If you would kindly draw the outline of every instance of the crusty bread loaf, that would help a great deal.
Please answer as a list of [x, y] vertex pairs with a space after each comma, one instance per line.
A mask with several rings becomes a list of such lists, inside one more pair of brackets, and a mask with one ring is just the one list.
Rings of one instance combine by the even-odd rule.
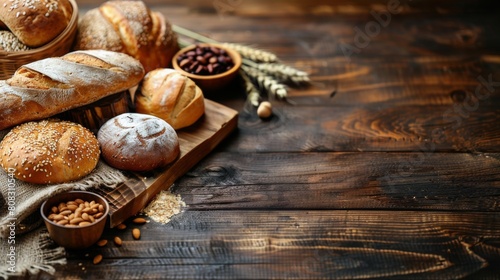
[[180, 152], [178, 137], [174, 129], [167, 123], [159, 118], [149, 115], [134, 113], [125, 113], [111, 119], [102, 126], [99, 131], [97, 137], [102, 149], [102, 156], [109, 165], [121, 170], [136, 171], [148, 171], [165, 166], [174, 161], [178, 156]]
[[179, 49], [176, 35], [173, 31], [169, 22], [165, 20], [162, 14], [157, 12], [152, 11], [141, 1], [107, 1], [97, 8], [90, 10], [83, 15], [79, 24], [75, 45], [75, 49], [85, 50], [90, 49], [103, 49], [126, 53], [138, 59], [143, 65], [147, 72], [157, 68], [166, 67], [170, 66], [172, 58]]
[[63, 183], [79, 179], [90, 173], [96, 167], [100, 155], [99, 144], [95, 136], [86, 128], [74, 123], [52, 119], [25, 123], [14, 128], [6, 135], [0, 144], [0, 161], [2, 168], [20, 180], [37, 184]]
[[204, 97], [201, 89], [192, 80], [173, 69], [164, 68], [154, 70], [146, 74], [135, 95], [135, 99], [136, 111], [139, 113], [150, 114], [158, 117], [164, 120], [177, 130], [194, 124], [204, 113], [205, 109], [204, 104]]
[[39, 47], [51, 41], [63, 31], [69, 24], [73, 11], [71, 3], [67, 0], [45, 0], [41, 1], [25, 0], [0, 0], [0, 17], [1, 25], [6, 26], [21, 42], [30, 47]]
[[67, 110], [86, 105], [112, 94], [126, 90], [138, 84], [144, 76], [144, 69], [138, 61], [125, 54], [101, 50], [93, 50], [89, 51], [78, 51], [70, 53], [58, 58], [48, 58], [30, 63], [19, 68], [10, 79], [0, 82], [0, 130], [28, 121], [47, 118]]

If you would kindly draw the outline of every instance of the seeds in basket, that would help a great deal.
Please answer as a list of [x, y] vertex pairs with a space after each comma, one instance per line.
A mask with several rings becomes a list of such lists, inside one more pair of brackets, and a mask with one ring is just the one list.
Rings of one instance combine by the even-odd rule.
[[91, 224], [101, 217], [102, 217], [105, 211], [104, 205], [98, 203], [93, 200], [89, 202], [90, 201], [84, 201], [81, 199], [70, 200], [72, 201], [62, 202], [57, 205], [58, 206], [53, 206], [48, 216], [48, 219], [53, 222], [60, 225], [71, 226], [86, 226]]
[[26, 51], [31, 49], [31, 48], [22, 43], [12, 32], [5, 30], [1, 30], [0, 33], [0, 51], [11, 52], [22, 51]]

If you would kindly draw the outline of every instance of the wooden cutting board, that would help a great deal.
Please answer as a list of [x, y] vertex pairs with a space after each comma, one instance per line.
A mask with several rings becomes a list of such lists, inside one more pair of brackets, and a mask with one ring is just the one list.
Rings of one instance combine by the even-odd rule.
[[151, 173], [145, 174], [127, 173], [129, 179], [112, 190], [101, 190], [99, 193], [105, 197], [110, 204], [109, 225], [113, 227], [121, 223], [128, 218], [136, 214], [146, 206], [154, 197], [158, 193], [162, 190], [168, 189], [178, 178], [182, 176], [210, 152], [237, 127], [238, 117], [238, 112], [213, 101], [205, 99], [205, 114], [192, 126], [177, 131], [179, 139], [179, 143], [181, 152], [179, 157], [176, 161], [165, 168]]

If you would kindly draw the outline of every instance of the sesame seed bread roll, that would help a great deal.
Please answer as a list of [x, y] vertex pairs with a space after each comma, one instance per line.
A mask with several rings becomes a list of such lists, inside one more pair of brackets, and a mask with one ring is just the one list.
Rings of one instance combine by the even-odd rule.
[[139, 61], [126, 54], [102, 50], [73, 51], [61, 57], [55, 57], [39, 60], [20, 67], [9, 80], [0, 80], [0, 130], [29, 121], [39, 120], [54, 116], [65, 111], [93, 103], [113, 94], [127, 90], [137, 85], [142, 79], [145, 73], [143, 68]]
[[67, 0], [0, 0], [0, 21], [24, 44], [30, 47], [38, 47], [50, 42], [61, 33], [68, 25], [72, 16], [73, 10], [71, 3]]
[[179, 49], [176, 33], [172, 29], [171, 25], [164, 17], [161, 13], [150, 10], [143, 1], [106, 1], [100, 7], [89, 10], [82, 16], [78, 26], [78, 30], [75, 42], [75, 49], [79, 50], [102, 49], [126, 53], [139, 60], [144, 66], [146, 73], [157, 68], [166, 67], [170, 66], [172, 58]]
[[145, 171], [150, 171], [157, 168], [163, 167], [176, 160], [180, 153], [180, 149], [177, 135], [174, 129], [162, 119], [149, 115], [134, 113], [126, 113], [115, 117], [106, 122], [99, 130], [97, 137], [102, 149], [102, 156], [109, 165], [118, 169], [138, 172]]
[[204, 103], [204, 97], [201, 89], [192, 80], [173, 69], [163, 68], [165, 69], [157, 69], [147, 73], [144, 79], [141, 83], [135, 95], [135, 99], [136, 111], [139, 113], [150, 114], [158, 117], [164, 120], [177, 130], [192, 125], [203, 115], [205, 110]]
[[7, 172], [12, 173], [17, 179], [34, 184], [53, 184], [69, 182], [82, 178], [94, 170], [99, 160], [100, 153], [99, 144], [95, 136], [87, 129], [76, 123], [52, 119], [35, 122], [29, 122], [15, 127], [6, 135], [0, 144], [0, 164]]

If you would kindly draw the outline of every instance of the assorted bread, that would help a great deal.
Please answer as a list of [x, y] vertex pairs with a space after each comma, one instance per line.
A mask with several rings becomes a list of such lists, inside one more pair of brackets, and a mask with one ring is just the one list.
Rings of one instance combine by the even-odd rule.
[[0, 165], [15, 177], [20, 180], [36, 184], [62, 183], [79, 179], [93, 171], [99, 161], [100, 153], [99, 144], [93, 133], [78, 124], [52, 119], [33, 122], [27, 122], [12, 129], [4, 138], [0, 144]]
[[104, 49], [113, 51], [126, 53], [139, 60], [143, 65], [147, 73], [148, 72], [157, 68], [164, 68], [170, 66], [172, 58], [179, 49], [176, 35], [173, 31], [170, 24], [161, 13], [152, 11], [141, 1], [107, 1], [97, 8], [89, 10], [82, 16], [78, 26], [78, 30], [75, 45], [75, 49], [83, 50], [94, 49]]
[[[142, 1], [109, 1], [84, 15], [79, 26], [76, 46], [77, 50], [62, 56], [42, 59], [23, 65], [8, 79], [0, 81], [0, 130], [11, 129], [0, 143], [0, 166], [20, 180], [36, 184], [57, 184], [77, 180], [93, 172], [100, 158], [116, 169], [138, 172], [149, 171], [167, 166], [176, 160], [180, 154], [179, 141], [176, 130], [193, 125], [205, 113], [205, 104], [202, 91], [192, 80], [173, 69], [166, 68], [179, 48], [176, 36], [170, 25], [160, 13], [150, 11]], [[0, 0], [0, 50], [8, 51], [27, 50], [45, 43], [36, 37], [48, 39], [64, 29], [71, 16], [71, 4], [66, 0]], [[124, 97], [129, 97], [129, 90], [136, 87], [134, 112], [129, 112]], [[88, 130], [88, 125], [81, 120], [90, 118], [80, 112], [91, 112], [94, 131]], [[79, 116], [70, 122], [59, 118], [72, 112]], [[42, 35], [34, 28], [51, 29], [54, 35]], [[44, 10], [37, 8], [40, 3], [44, 3], [46, 19], [34, 14]], [[114, 114], [103, 120], [105, 110]], [[26, 24], [28, 19], [35, 20], [36, 24]], [[120, 110], [116, 111], [113, 104], [120, 104]], [[11, 19], [13, 12], [17, 19]], [[2, 42], [3, 37], [10, 38]]]
[[138, 171], [149, 171], [157, 168], [164, 167], [175, 160], [178, 156], [180, 152], [178, 137], [175, 130], [167, 123], [161, 119], [154, 116], [135, 113], [126, 113], [118, 116], [105, 123], [99, 130], [97, 137], [100, 144], [104, 160], [111, 166], [121, 170]]
[[172, 69], [163, 68], [154, 70], [146, 74], [135, 95], [135, 112], [153, 115], [158, 117], [164, 120], [177, 130], [194, 124], [204, 113], [205, 109], [204, 104], [204, 97], [202, 91], [191, 79]]
[[41, 0], [37, 1], [29, 0], [0, 0], [0, 29], [5, 30], [9, 30], [20, 42], [28, 47], [34, 48], [39, 47], [51, 41], [64, 31], [68, 25], [72, 16], [73, 10], [73, 6], [69, 0]]
[[19, 68], [10, 79], [0, 81], [0, 130], [28, 121], [43, 119], [67, 110], [89, 104], [112, 94], [126, 90], [138, 84], [144, 76], [144, 69], [138, 61], [125, 54], [102, 50], [91, 50], [87, 51], [77, 51], [69, 53], [61, 57], [48, 58], [30, 63]]

